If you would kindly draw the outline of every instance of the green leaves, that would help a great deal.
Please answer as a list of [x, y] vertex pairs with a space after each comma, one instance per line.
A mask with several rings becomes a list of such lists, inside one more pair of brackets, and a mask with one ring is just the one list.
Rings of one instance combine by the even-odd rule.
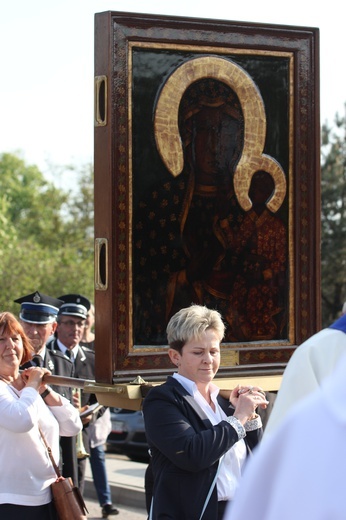
[[[18, 315], [19, 306], [12, 301], [24, 294], [37, 290], [53, 296], [71, 292], [79, 292], [94, 300], [93, 218], [93, 173], [91, 165], [85, 165], [72, 174], [77, 177], [77, 184], [74, 190], [67, 191], [57, 188], [53, 182], [49, 182], [36, 166], [27, 165], [20, 155], [4, 153], [0, 155], [0, 269], [2, 284], [0, 295], [0, 310], [9, 310]], [[73, 168], [67, 167], [63, 172], [72, 173]]]

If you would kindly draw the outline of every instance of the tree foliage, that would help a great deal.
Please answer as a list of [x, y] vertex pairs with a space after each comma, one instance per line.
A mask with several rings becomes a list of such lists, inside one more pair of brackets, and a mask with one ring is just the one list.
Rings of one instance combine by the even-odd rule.
[[346, 297], [346, 276], [345, 272], [346, 258], [346, 120], [336, 115], [335, 122], [335, 127], [331, 128], [326, 124], [322, 127], [322, 211], [321, 219], [322, 225], [322, 242], [321, 246], [322, 270], [322, 314], [323, 326], [327, 326], [339, 315]]
[[75, 189], [67, 191], [57, 188], [52, 182], [48, 182], [36, 166], [29, 165], [18, 155], [5, 153], [0, 155], [0, 264], [2, 284], [2, 290], [0, 294], [0, 308], [18, 314], [19, 306], [13, 300], [36, 290], [57, 297], [65, 293], [78, 292], [93, 300], [94, 275], [93, 236], [93, 171], [91, 165], [83, 166], [77, 173], [77, 181]]

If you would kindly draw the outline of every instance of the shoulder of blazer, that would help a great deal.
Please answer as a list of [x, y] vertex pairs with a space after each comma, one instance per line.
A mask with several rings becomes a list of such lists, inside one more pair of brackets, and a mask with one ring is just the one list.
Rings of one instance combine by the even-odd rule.
[[179, 394], [183, 397], [187, 395], [190, 395], [187, 391], [174, 377], [170, 376], [168, 376], [165, 382], [160, 385], [155, 386], [154, 388], [158, 391], [163, 393], [172, 394], [172, 390], [175, 394]]
[[147, 409], [151, 406], [151, 401], [155, 401], [157, 399], [161, 399], [167, 401], [167, 404], [171, 403], [181, 409], [182, 413], [187, 414], [188, 417], [192, 418], [189, 411], [191, 411], [195, 417], [197, 416], [203, 423], [205, 428], [209, 428], [211, 425], [210, 421], [205, 413], [194, 398], [176, 379], [169, 375], [166, 382], [161, 385], [153, 387], [145, 398], [143, 404], [143, 412], [145, 413]]
[[163, 384], [153, 386], [148, 392], [144, 400], [144, 404], [150, 400], [150, 398], [154, 398], [161, 397], [167, 399], [172, 400], [179, 395], [182, 399], [189, 394], [181, 384], [171, 376], [168, 376], [167, 380]]
[[[161, 395], [164, 395], [172, 399], [177, 398], [181, 398], [181, 400], [189, 404], [189, 405], [203, 420], [207, 418], [205, 413], [191, 394], [172, 376], [168, 376], [167, 381], [162, 385], [162, 391]], [[217, 399], [220, 406], [224, 412], [228, 416], [233, 415], [234, 411], [228, 400], [218, 395]]]

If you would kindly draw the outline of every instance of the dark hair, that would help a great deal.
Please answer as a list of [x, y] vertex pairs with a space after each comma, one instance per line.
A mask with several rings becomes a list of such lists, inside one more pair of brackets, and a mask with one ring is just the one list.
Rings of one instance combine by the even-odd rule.
[[20, 364], [23, 364], [30, 360], [34, 351], [29, 339], [26, 335], [21, 324], [13, 314], [9, 312], [2, 312], [0, 315], [0, 329], [1, 333], [6, 333], [10, 335], [17, 334], [21, 335], [23, 346], [23, 354]]

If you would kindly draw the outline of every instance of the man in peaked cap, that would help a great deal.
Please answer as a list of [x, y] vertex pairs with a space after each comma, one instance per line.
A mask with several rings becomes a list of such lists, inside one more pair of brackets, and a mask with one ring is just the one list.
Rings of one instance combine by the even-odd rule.
[[[35, 352], [30, 364], [33, 365], [43, 366], [49, 369], [52, 373], [55, 372], [55, 365], [46, 347], [47, 341], [55, 332], [57, 325], [56, 320], [59, 309], [64, 301], [57, 299], [36, 291], [30, 294], [14, 300], [17, 303], [21, 304], [19, 316], [21, 323], [26, 334], [29, 338]], [[69, 376], [73, 370], [68, 362], [66, 365], [66, 358], [59, 353], [58, 360], [58, 365], [62, 359], [61, 364], [68, 367], [67, 371]], [[62, 387], [60, 392], [63, 396], [66, 389]]]
[[[57, 325], [56, 319], [60, 307], [63, 303], [63, 301], [36, 291], [13, 301], [21, 305], [19, 317], [25, 333], [30, 340], [35, 352], [31, 360], [20, 368], [26, 368], [33, 365], [40, 366], [48, 369], [54, 375], [58, 375], [66, 377], [73, 377], [74, 371], [74, 364], [61, 351], [51, 350], [46, 346], [49, 339], [55, 332]], [[76, 459], [76, 444], [75, 437], [60, 437], [62, 465], [62, 472], [65, 477], [71, 477], [76, 484], [78, 480], [77, 464]], [[72, 402], [72, 392], [70, 388], [54, 385], [53, 389]]]
[[85, 320], [91, 304], [89, 300], [85, 297], [79, 294], [67, 294], [59, 297], [59, 299], [63, 301], [63, 303], [60, 307], [59, 311], [59, 315], [77, 316]]
[[[91, 304], [87, 298], [79, 294], [66, 294], [59, 297], [64, 303], [60, 306], [57, 318], [57, 327], [54, 340], [48, 347], [59, 350], [70, 357], [74, 364], [74, 377], [93, 381], [95, 377], [95, 355], [94, 351], [80, 344], [83, 336], [86, 320]], [[90, 421], [102, 421], [107, 408], [103, 406], [94, 417], [90, 415], [83, 420], [83, 442], [85, 450], [90, 451], [90, 460], [94, 483], [102, 511], [103, 518], [113, 515], [120, 513], [112, 504], [110, 487], [108, 483], [103, 446], [93, 449], [90, 444], [89, 429]], [[84, 493], [84, 486], [87, 455], [78, 457], [78, 484], [80, 491]], [[80, 405], [81, 411], [93, 404], [97, 403], [96, 395], [82, 391]]]
[[55, 323], [58, 311], [63, 302], [62, 300], [57, 299], [36, 291], [36, 292], [30, 294], [14, 300], [17, 303], [21, 304], [21, 308], [19, 316], [22, 321], [24, 322], [40, 324]]

